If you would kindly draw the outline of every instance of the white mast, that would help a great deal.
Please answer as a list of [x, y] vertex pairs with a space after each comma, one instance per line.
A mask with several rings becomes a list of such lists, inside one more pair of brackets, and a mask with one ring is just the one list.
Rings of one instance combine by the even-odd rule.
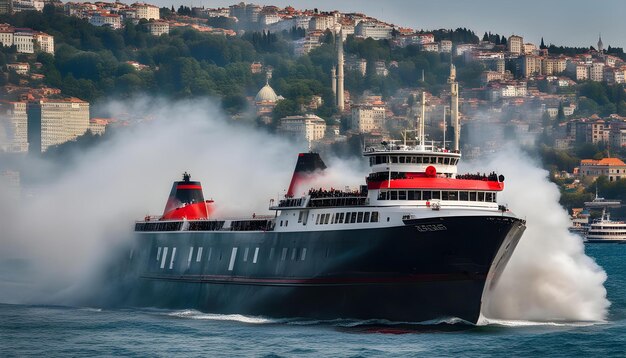
[[425, 143], [425, 91], [422, 92], [421, 101], [421, 112], [419, 126], [419, 142], [422, 150], [424, 149]]

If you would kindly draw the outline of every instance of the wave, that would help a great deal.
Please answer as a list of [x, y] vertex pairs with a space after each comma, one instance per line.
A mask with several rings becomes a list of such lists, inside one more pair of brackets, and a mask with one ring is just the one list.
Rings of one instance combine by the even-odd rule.
[[540, 321], [518, 320], [510, 320], [496, 319], [481, 317], [476, 325], [479, 326], [490, 326], [513, 327], [526, 327], [541, 326], [564, 327], [585, 327], [598, 325], [603, 324], [607, 324], [607, 321]]
[[473, 325], [469, 322], [455, 317], [450, 317], [430, 320], [419, 322], [391, 321], [383, 319], [372, 319], [362, 320], [341, 318], [324, 320], [319, 319], [297, 318], [271, 318], [260, 316], [250, 316], [238, 314], [220, 314], [206, 313], [196, 310], [189, 309], [185, 310], [162, 313], [168, 316], [187, 319], [202, 320], [225, 321], [231, 321], [252, 324], [282, 324], [302, 326], [325, 325], [344, 328], [354, 328], [362, 326], [405, 326], [409, 325], [424, 326], [449, 325]]

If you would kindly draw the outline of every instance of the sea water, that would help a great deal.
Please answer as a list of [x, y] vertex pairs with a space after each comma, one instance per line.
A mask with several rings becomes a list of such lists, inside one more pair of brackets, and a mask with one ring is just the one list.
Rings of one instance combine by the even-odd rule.
[[211, 314], [190, 310], [173, 311], [149, 309], [101, 309], [97, 307], [67, 307], [0, 304], [0, 357], [49, 356], [158, 356], [213, 357], [254, 356], [281, 357], [304, 356], [395, 357], [418, 356], [521, 356], [525, 357], [546, 356], [574, 357], [579, 356], [626, 356], [626, 245], [608, 244], [587, 244], [586, 250], [607, 272], [606, 288], [611, 305], [607, 322], [540, 322], [488, 320], [485, 325], [473, 326], [460, 323], [453, 319], [412, 324], [375, 321], [361, 321], [345, 320], [321, 321]]

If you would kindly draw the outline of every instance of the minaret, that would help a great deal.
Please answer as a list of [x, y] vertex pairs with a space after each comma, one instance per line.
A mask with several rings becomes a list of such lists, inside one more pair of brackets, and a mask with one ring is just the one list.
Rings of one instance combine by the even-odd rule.
[[337, 83], [336, 66], [333, 66], [331, 70], [331, 84], [333, 95], [336, 100], [337, 97]]
[[423, 149], [425, 145], [425, 114], [426, 96], [426, 92], [424, 91], [422, 92], [421, 101], [421, 110], [420, 114], [419, 133], [419, 139], [420, 145]]
[[601, 34], [599, 34], [599, 39], [597, 45], [598, 54], [599, 53], [603, 53], [603, 44], [601, 38]]
[[458, 82], [456, 82], [456, 70], [455, 66], [451, 62], [450, 69], [450, 75], [448, 81], [450, 85], [451, 102], [450, 106], [451, 116], [451, 122], [454, 129], [454, 150], [458, 152], [460, 148], [459, 146], [460, 134], [460, 129], [458, 107]]
[[337, 108], [339, 112], [344, 112], [344, 64], [343, 41], [343, 33], [342, 28], [339, 32], [339, 38], [337, 42], [337, 96]]

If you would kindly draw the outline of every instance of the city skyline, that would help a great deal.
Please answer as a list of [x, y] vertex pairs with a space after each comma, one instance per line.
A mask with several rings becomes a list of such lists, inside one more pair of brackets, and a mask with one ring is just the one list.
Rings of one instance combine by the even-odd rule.
[[[604, 1], [600, 5], [596, 3], [577, 3], [574, 9], [571, 2], [561, 1], [541, 2], [537, 0], [529, 0], [526, 6], [493, 0], [478, 0], [470, 2], [458, 0], [443, 0], [435, 2], [398, 0], [389, 1], [383, 5], [354, 0], [338, 1], [320, 0], [313, 2], [278, 0], [258, 0], [251, 2], [260, 5], [292, 6], [298, 9], [311, 9], [316, 8], [323, 11], [359, 12], [399, 26], [426, 30], [430, 29], [467, 27], [472, 30], [480, 37], [486, 32], [498, 33], [507, 37], [513, 34], [523, 36], [525, 41], [539, 44], [543, 36], [546, 44], [581, 47], [596, 46], [600, 33], [605, 47], [626, 47], [626, 40], [622, 39], [620, 34], [626, 33], [626, 25], [619, 16], [626, 12], [626, 3], [615, 0]], [[151, 3], [160, 6], [171, 6], [226, 7], [239, 2], [235, 0], [155, 0]], [[447, 8], [448, 14], [441, 10]]]

